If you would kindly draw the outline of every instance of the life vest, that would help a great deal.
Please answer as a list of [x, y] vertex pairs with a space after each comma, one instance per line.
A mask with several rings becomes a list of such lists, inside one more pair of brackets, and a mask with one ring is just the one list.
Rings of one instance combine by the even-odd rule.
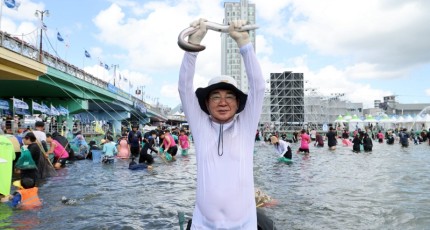
[[20, 193], [21, 197], [21, 201], [18, 206], [20, 208], [26, 210], [38, 207], [40, 207], [42, 204], [38, 196], [38, 188], [36, 187], [32, 187], [34, 188], [24, 189], [19, 190], [16, 192]]

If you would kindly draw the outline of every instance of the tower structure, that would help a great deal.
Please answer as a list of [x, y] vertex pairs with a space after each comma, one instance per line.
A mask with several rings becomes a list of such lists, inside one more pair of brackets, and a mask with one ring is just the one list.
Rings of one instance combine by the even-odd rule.
[[317, 88], [305, 88], [304, 105], [304, 111], [305, 113], [304, 118], [306, 125], [309, 130], [314, 129], [318, 131], [322, 129], [323, 124], [329, 123], [330, 119], [328, 116], [328, 110], [327, 112], [328, 104], [328, 100], [324, 100], [324, 97], [319, 93]]
[[303, 73], [294, 73], [290, 71], [286, 71], [282, 73], [270, 73], [270, 117], [276, 131], [283, 132], [288, 132], [290, 133], [303, 127], [304, 121], [304, 90]]
[[[234, 78], [237, 82], [239, 87], [243, 92], [248, 93], [248, 82], [243, 62], [236, 43], [227, 33], [222, 33], [221, 45], [222, 49], [221, 56], [221, 73], [224, 75], [228, 75]], [[240, 2], [224, 2], [225, 14], [223, 23], [227, 25], [230, 21], [235, 20], [246, 20], [250, 24], [255, 24], [256, 17], [255, 12], [255, 4], [249, 3], [249, 0], [240, 0]], [[255, 31], [249, 31], [250, 38], [255, 50]]]

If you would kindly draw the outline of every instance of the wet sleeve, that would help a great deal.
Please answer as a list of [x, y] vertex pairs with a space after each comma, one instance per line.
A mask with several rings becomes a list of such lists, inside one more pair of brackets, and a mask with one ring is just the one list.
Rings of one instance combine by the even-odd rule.
[[179, 74], [178, 90], [182, 104], [182, 108], [187, 119], [192, 129], [199, 127], [199, 123], [202, 122], [203, 118], [207, 116], [200, 108], [197, 98], [195, 94], [193, 83], [195, 72], [195, 66], [198, 53], [185, 52], [182, 62]]
[[255, 54], [253, 45], [250, 43], [240, 48], [240, 52], [242, 56], [244, 63], [248, 80], [248, 96], [244, 111], [240, 115], [242, 119], [245, 119], [247, 124], [254, 124], [251, 126], [247, 125], [250, 129], [249, 132], [254, 133], [257, 128], [258, 123], [262, 111], [263, 99], [264, 99], [265, 83], [260, 66]]
[[17, 207], [18, 205], [21, 201], [21, 197], [20, 193], [15, 193], [13, 199], [10, 201], [9, 206], [13, 207]]

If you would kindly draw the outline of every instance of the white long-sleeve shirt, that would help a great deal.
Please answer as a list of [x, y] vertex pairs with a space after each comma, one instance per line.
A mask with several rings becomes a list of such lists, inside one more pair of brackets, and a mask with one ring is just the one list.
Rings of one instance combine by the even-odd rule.
[[278, 140], [279, 145], [274, 145], [274, 147], [276, 151], [280, 158], [281, 157], [288, 151], [288, 146], [290, 146], [290, 143], [282, 140]]
[[[231, 121], [221, 125], [213, 121], [200, 107], [194, 90], [193, 83], [197, 53], [185, 53], [181, 67], [178, 87], [184, 112], [191, 129], [196, 150], [197, 172], [197, 181], [196, 202], [192, 220], [192, 229], [257, 229], [256, 206], [255, 202], [253, 172], [253, 153], [255, 134], [262, 109], [265, 85], [263, 77], [251, 43], [249, 43], [240, 49], [244, 62], [249, 83], [248, 97], [244, 110]], [[218, 156], [218, 152], [223, 152], [222, 156]], [[224, 132], [219, 132], [221, 127]]]

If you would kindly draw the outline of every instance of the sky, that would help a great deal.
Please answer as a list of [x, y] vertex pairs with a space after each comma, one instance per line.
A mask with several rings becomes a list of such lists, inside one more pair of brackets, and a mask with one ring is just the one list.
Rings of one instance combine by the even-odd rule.
[[[351, 0], [252, 0], [256, 5], [257, 24], [256, 51], [265, 78], [269, 79], [270, 73], [280, 73], [287, 71], [304, 73], [305, 89], [314, 89], [313, 94], [325, 97], [342, 94], [341, 99], [353, 102], [362, 102], [365, 108], [372, 108], [375, 100], [383, 100], [384, 96], [395, 95], [399, 103], [430, 103], [430, 18], [430, 1], [416, 0], [369, 0], [365, 1]], [[208, 0], [60, 0], [15, 0], [21, 3], [17, 10], [2, 6], [0, 29], [39, 47], [38, 33], [40, 26], [40, 14], [36, 18], [35, 11], [49, 10], [49, 17], [44, 13], [44, 23], [48, 29], [43, 34], [43, 49], [96, 76], [113, 84], [115, 65], [117, 74], [115, 84], [133, 95], [138, 87], [145, 93], [139, 96], [152, 105], [157, 103], [172, 108], [180, 104], [177, 86], [179, 68], [184, 52], [177, 45], [178, 34], [196, 19], [203, 18], [213, 22], [222, 23], [224, 13], [223, 4], [228, 1]], [[218, 32], [209, 31], [202, 42], [207, 48], [198, 54], [194, 87], [205, 87], [210, 78], [221, 74], [221, 40]], [[100, 66], [100, 61], [112, 67], [109, 71]], [[63, 42], [58, 41], [57, 32], [64, 38]], [[92, 57], [84, 57], [85, 49]]]

